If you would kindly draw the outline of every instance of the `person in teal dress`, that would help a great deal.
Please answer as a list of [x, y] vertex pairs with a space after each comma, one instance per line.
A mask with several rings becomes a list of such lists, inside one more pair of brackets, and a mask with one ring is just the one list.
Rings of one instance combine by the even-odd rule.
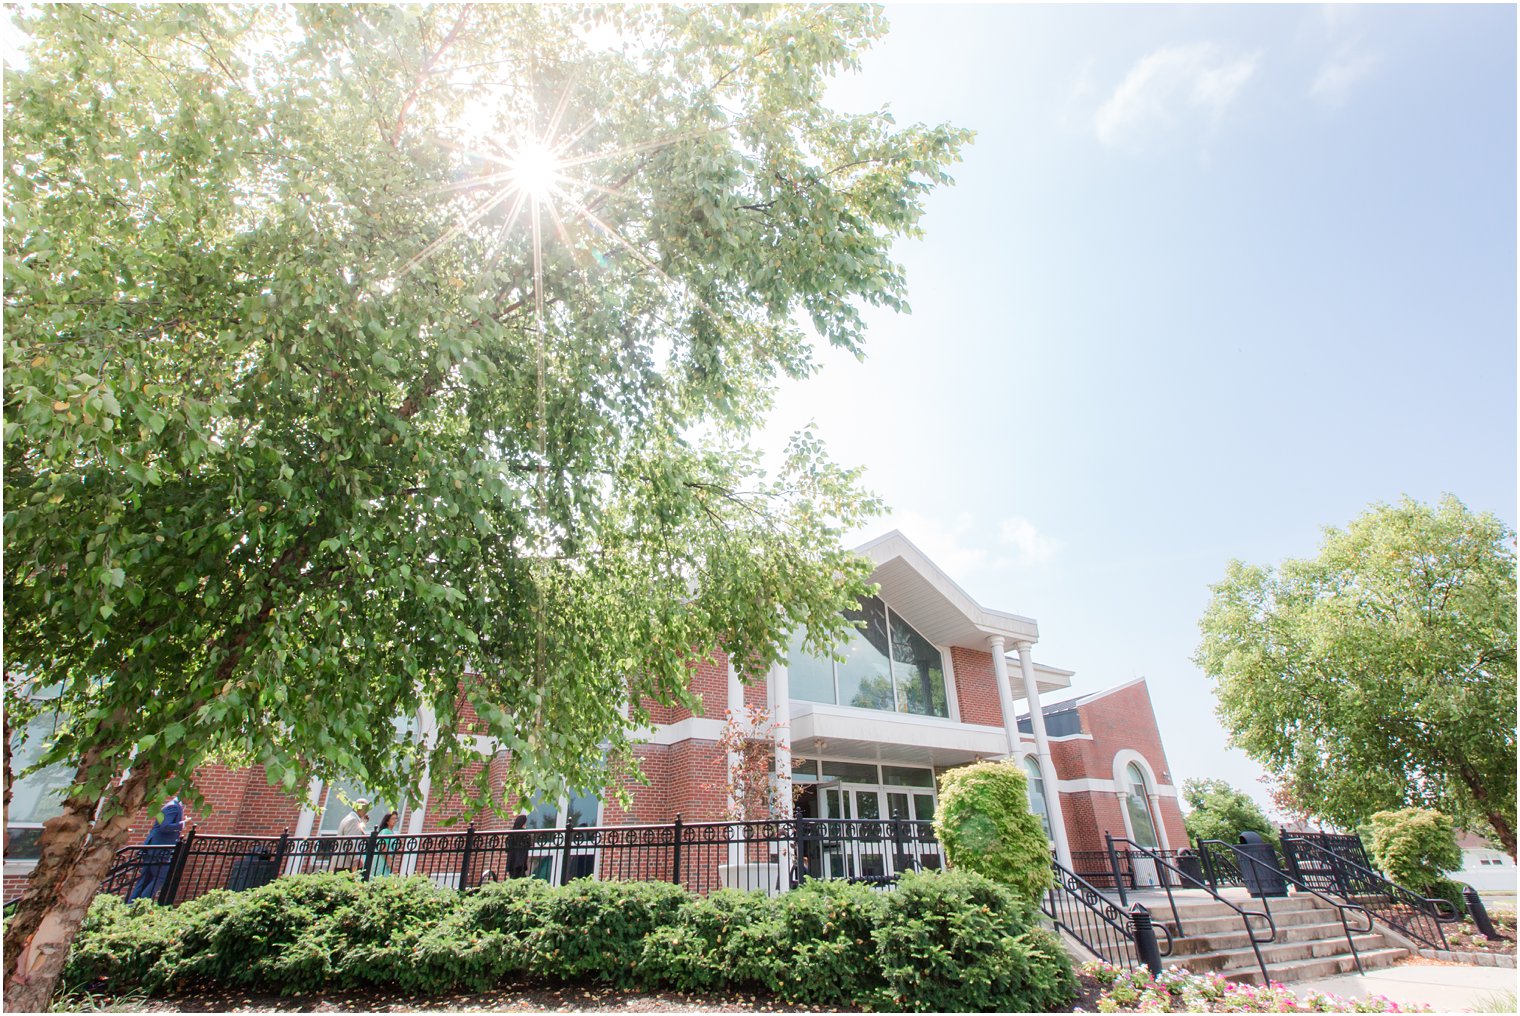
[[393, 875], [389, 861], [398, 844], [396, 830], [399, 823], [399, 814], [391, 810], [383, 816], [377, 827], [378, 836], [371, 871], [371, 878]]

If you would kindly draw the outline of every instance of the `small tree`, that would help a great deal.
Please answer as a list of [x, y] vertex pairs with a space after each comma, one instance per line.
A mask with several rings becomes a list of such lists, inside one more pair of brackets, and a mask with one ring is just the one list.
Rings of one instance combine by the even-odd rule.
[[1420, 808], [1378, 812], [1370, 817], [1370, 840], [1368, 847], [1373, 859], [1388, 877], [1399, 884], [1422, 890], [1437, 886], [1447, 873], [1461, 866], [1461, 854], [1452, 820], [1436, 811]]
[[950, 865], [979, 873], [1009, 888], [1020, 901], [1033, 904], [1052, 882], [1050, 847], [1038, 817], [1030, 810], [1027, 783], [1021, 768], [1011, 760], [981, 762], [947, 772], [939, 778], [939, 802], [933, 826]]
[[753, 821], [780, 817], [782, 808], [777, 781], [772, 777], [776, 748], [786, 746], [785, 725], [773, 721], [770, 710], [760, 707], [743, 706], [737, 714], [731, 710], [717, 741], [717, 748], [728, 761], [724, 780], [701, 784], [703, 790], [718, 790], [723, 793], [727, 818], [732, 821]]
[[1189, 779], [1184, 782], [1182, 789], [1184, 802], [1188, 810], [1185, 816], [1185, 826], [1190, 837], [1195, 840], [1216, 839], [1234, 844], [1242, 831], [1254, 831], [1275, 843], [1278, 837], [1270, 822], [1259, 806], [1245, 793], [1218, 779]]

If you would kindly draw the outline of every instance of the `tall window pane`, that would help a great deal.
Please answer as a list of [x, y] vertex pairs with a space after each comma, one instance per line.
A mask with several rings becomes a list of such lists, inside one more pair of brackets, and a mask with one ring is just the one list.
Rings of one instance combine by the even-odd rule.
[[788, 658], [788, 678], [791, 698], [799, 700], [835, 704], [835, 692], [832, 659], [815, 656], [805, 651], [803, 647], [806, 631], [803, 627], [792, 633]]
[[[29, 775], [14, 784], [12, 801], [9, 809], [6, 845], [6, 858], [13, 861], [37, 858], [42, 823], [62, 813], [63, 795], [72, 782], [75, 769], [67, 763], [59, 763]], [[18, 747], [13, 745], [13, 772], [20, 772], [35, 763], [42, 755], [47, 742], [53, 736], [56, 714], [47, 710], [28, 722], [25, 742]]]
[[894, 711], [894, 700], [890, 665], [888, 657], [889, 642], [885, 609], [880, 598], [870, 597], [862, 602], [862, 609], [846, 611], [845, 616], [855, 627], [841, 651], [845, 661], [838, 665], [838, 684], [840, 703], [858, 707]]
[[1053, 841], [1043, 778], [1043, 773], [1036, 758], [1026, 756], [1023, 763], [1026, 773], [1031, 812], [1038, 816], [1047, 839]]
[[1137, 765], [1131, 763], [1127, 768], [1127, 780], [1129, 784], [1127, 800], [1127, 806], [1135, 840], [1140, 845], [1149, 849], [1158, 849], [1159, 845], [1149, 807], [1148, 788], [1143, 774]]
[[916, 631], [893, 613], [890, 618], [891, 626], [891, 650], [897, 687], [897, 706], [901, 712], [947, 717], [948, 711], [941, 653]]

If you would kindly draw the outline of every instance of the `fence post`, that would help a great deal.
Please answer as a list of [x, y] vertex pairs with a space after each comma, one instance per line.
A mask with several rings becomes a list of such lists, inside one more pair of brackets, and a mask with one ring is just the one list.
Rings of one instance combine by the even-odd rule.
[[475, 829], [472, 821], [467, 827], [465, 833], [458, 886], [459, 892], [464, 892], [468, 886], [468, 878], [474, 847]]
[[366, 882], [370, 880], [379, 832], [378, 826], [370, 832], [367, 843], [361, 879]]
[[186, 860], [196, 836], [196, 827], [193, 825], [185, 837], [176, 843], [157, 901], [160, 905], [172, 905]]
[[1105, 831], [1106, 848], [1112, 874], [1121, 905], [1127, 905], [1127, 896], [1123, 878], [1113, 840], [1110, 832]]
[[677, 813], [673, 825], [672, 873], [671, 879], [674, 884], [681, 885], [682, 837], [683, 823], [681, 814]]
[[274, 859], [273, 872], [272, 878], [277, 878], [284, 874], [283, 867], [289, 847], [289, 827], [283, 829], [278, 842]]
[[1492, 941], [1500, 936], [1491, 921], [1490, 917], [1481, 898], [1471, 885], [1463, 885], [1462, 897], [1468, 911], [1480, 933]]
[[1297, 851], [1290, 841], [1289, 835], [1285, 827], [1279, 827], [1279, 842], [1284, 860], [1292, 876], [1299, 881], [1305, 881], [1299, 869]]
[[1144, 905], [1137, 903], [1131, 907], [1129, 913], [1133, 937], [1140, 960], [1144, 963], [1154, 977], [1162, 974], [1162, 962], [1150, 912]]
[[794, 852], [794, 859], [792, 889], [798, 887], [808, 874], [807, 867], [808, 862], [804, 849], [805, 844], [804, 829], [804, 823], [808, 820], [794, 815], [791, 820], [793, 824]]
[[1198, 846], [1198, 851], [1201, 858], [1206, 879], [1213, 890], [1217, 893], [1219, 888], [1219, 882], [1213, 858], [1213, 850], [1200, 839]]
[[567, 812], [564, 829], [564, 839], [562, 849], [562, 861], [560, 879], [560, 885], [566, 885], [570, 880], [570, 865], [572, 853], [572, 842], [574, 826], [573, 816]]

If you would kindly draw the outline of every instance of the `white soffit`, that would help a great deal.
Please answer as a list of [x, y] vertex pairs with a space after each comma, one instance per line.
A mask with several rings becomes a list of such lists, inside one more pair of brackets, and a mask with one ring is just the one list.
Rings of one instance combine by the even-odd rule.
[[[879, 585], [882, 598], [927, 639], [940, 646], [956, 646], [988, 651], [988, 636], [1003, 635], [1010, 649], [1015, 641], [1038, 641], [1038, 625], [1033, 619], [980, 606], [899, 531], [894, 530], [855, 549], [877, 565], [869, 580]], [[1053, 687], [1068, 687], [1069, 681]]]

